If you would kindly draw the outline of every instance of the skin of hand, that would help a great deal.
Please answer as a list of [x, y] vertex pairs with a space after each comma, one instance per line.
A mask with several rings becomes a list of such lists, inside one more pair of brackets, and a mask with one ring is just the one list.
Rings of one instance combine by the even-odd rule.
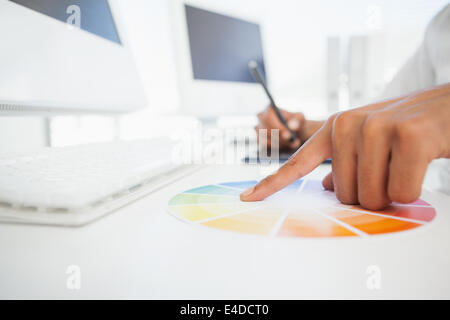
[[259, 131], [262, 129], [267, 129], [267, 139], [264, 140], [268, 150], [271, 146], [270, 142], [271, 140], [271, 129], [279, 129], [279, 145], [280, 151], [294, 151], [298, 149], [302, 143], [308, 139], [322, 126], [323, 122], [321, 121], [317, 121], [307, 120], [301, 112], [294, 113], [283, 110], [280, 111], [286, 120], [289, 128], [295, 133], [297, 138], [292, 142], [289, 141], [290, 137], [290, 133], [283, 125], [276, 115], [275, 111], [269, 106], [262, 112], [257, 115], [259, 123], [255, 128], [259, 140]]
[[363, 207], [372, 210], [382, 209], [392, 202], [407, 203], [414, 201], [420, 196], [423, 180], [429, 163], [435, 158], [450, 158], [450, 83], [431, 89], [418, 92], [405, 96], [338, 113], [330, 117], [316, 133], [275, 173], [263, 179], [260, 183], [241, 194], [241, 201], [257, 201], [262, 200], [309, 173], [327, 158], [332, 157], [332, 172], [323, 179], [323, 186], [328, 190], [334, 190], [338, 199], [345, 204], [359, 204]]

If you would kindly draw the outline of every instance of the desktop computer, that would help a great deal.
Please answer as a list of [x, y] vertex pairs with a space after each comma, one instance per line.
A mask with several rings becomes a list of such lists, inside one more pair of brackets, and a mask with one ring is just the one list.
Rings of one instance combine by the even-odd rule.
[[3, 48], [0, 52], [0, 114], [38, 114], [104, 112], [127, 112], [146, 106], [146, 100], [127, 40], [126, 31], [120, 17], [120, 0], [98, 0], [94, 1], [78, 0], [0, 0], [0, 36]]
[[[51, 115], [65, 113], [106, 113], [110, 114], [129, 112], [146, 106], [146, 99], [131, 52], [124, 25], [121, 20], [120, 1], [116, 0], [0, 0], [0, 34], [3, 50], [0, 50], [0, 115]], [[1, 154], [0, 159], [0, 221], [68, 225], [83, 225], [154, 190], [187, 173], [191, 169], [171, 161], [172, 142], [169, 138], [152, 141], [117, 142], [61, 148], [47, 148], [14, 154]]]
[[225, 11], [205, 6], [205, 2], [175, 0], [170, 2], [171, 21], [176, 57], [178, 78], [181, 101], [180, 109], [182, 113], [196, 116], [202, 119], [209, 119], [221, 116], [254, 115], [269, 103], [261, 88], [252, 77], [247, 64], [253, 60], [257, 62], [266, 81], [270, 80], [266, 72], [263, 42], [263, 32], [262, 27], [255, 17], [249, 17], [249, 12], [244, 18], [229, 14]]

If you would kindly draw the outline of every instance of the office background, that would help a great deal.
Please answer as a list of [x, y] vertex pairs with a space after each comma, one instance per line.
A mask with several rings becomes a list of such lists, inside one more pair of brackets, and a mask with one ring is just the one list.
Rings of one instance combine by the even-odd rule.
[[[330, 55], [338, 57], [339, 67], [333, 72], [338, 75], [333, 85], [337, 88], [336, 105], [331, 107], [340, 110], [370, 101], [382, 93], [383, 86], [389, 81], [401, 65], [420, 43], [427, 23], [436, 12], [446, 4], [446, 0], [401, 0], [396, 1], [362, 0], [333, 1], [329, 0], [312, 1], [284, 0], [246, 0], [246, 7], [238, 0], [197, 0], [190, 3], [237, 17], [260, 22], [262, 26], [265, 60], [271, 88], [280, 106], [290, 110], [301, 111], [311, 118], [322, 118], [331, 112], [328, 77], [330, 70]], [[122, 2], [123, 13], [135, 59], [148, 97], [148, 107], [136, 113], [116, 116], [107, 115], [59, 116], [49, 120], [45, 119], [8, 117], [0, 118], [0, 152], [15, 151], [42, 146], [50, 143], [54, 146], [70, 145], [91, 142], [102, 142], [117, 139], [132, 139], [169, 135], [177, 128], [195, 128], [199, 123], [195, 117], [179, 113], [181, 101], [179, 96], [169, 8], [169, 0], [131, 0]], [[376, 47], [378, 51], [366, 50], [370, 70], [377, 70], [368, 75], [366, 81], [369, 85], [353, 97], [349, 85], [349, 74], [352, 62], [351, 47], [362, 43], [368, 48]], [[239, 116], [240, 121], [250, 124], [255, 118], [245, 112]], [[217, 123], [227, 125], [236, 119], [222, 119]], [[339, 55], [332, 55], [335, 47], [339, 48]]]

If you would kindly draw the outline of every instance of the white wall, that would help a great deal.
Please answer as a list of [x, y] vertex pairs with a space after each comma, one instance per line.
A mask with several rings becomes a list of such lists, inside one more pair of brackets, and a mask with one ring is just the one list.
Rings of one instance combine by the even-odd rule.
[[173, 47], [171, 36], [168, 8], [168, 0], [127, 0], [121, 2], [122, 14], [127, 30], [127, 35], [134, 54], [137, 66], [140, 72], [143, 84], [147, 94], [150, 108], [156, 112], [163, 113], [170, 113], [177, 109], [179, 103], [177, 94], [177, 83]]

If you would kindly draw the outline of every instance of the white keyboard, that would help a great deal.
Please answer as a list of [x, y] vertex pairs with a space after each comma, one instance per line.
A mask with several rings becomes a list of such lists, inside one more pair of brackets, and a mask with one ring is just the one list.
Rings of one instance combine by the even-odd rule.
[[172, 160], [172, 151], [174, 144], [170, 139], [157, 139], [154, 140], [97, 144], [59, 148], [46, 148], [27, 154], [0, 156], [0, 220], [5, 221], [71, 225], [81, 225], [93, 220], [170, 182], [193, 169], [175, 164]]

